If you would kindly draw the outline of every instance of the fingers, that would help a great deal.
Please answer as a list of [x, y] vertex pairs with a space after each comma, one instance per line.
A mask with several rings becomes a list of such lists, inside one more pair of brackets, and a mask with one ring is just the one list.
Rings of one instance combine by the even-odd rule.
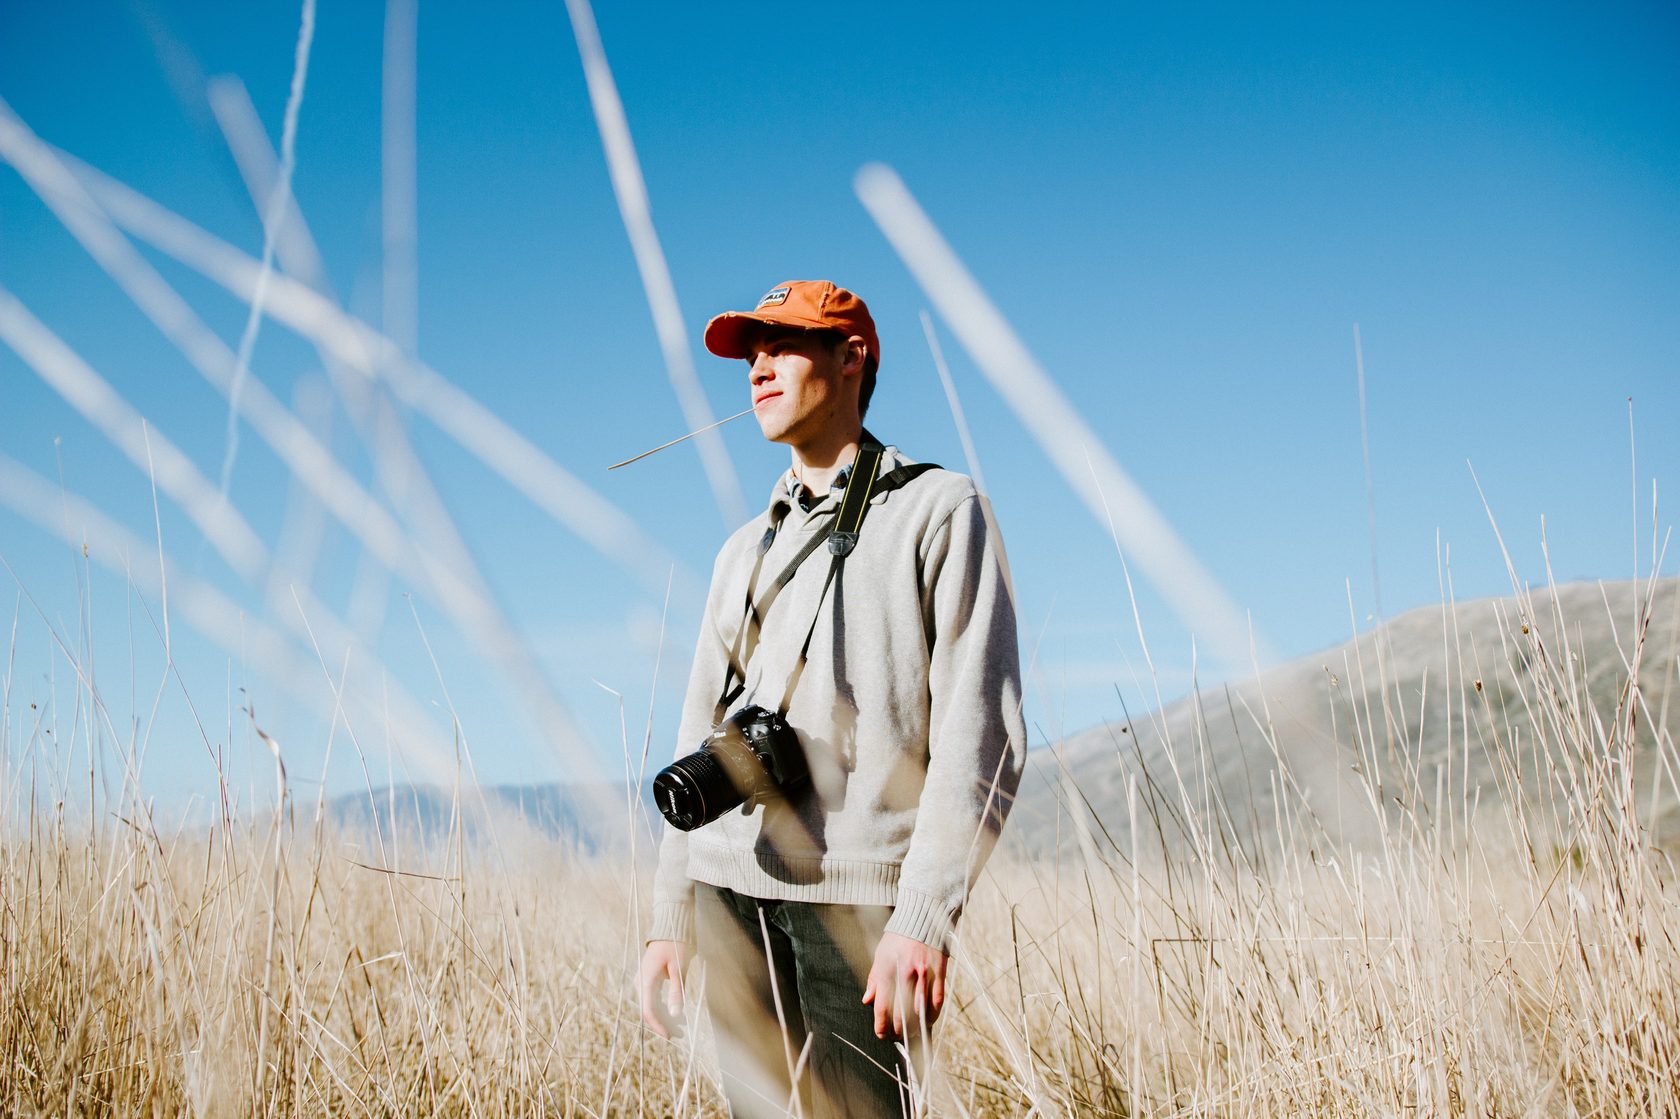
[[683, 1004], [683, 971], [677, 960], [673, 959], [666, 966], [667, 991], [666, 1008], [670, 1018], [680, 1018]]
[[645, 951], [638, 977], [642, 1020], [660, 1037], [668, 1039], [681, 1032], [682, 1013], [683, 955], [678, 946], [654, 942]]
[[913, 1030], [924, 1031], [930, 1020], [929, 1013], [931, 998], [931, 976], [925, 972], [917, 976], [912, 995], [911, 1008], [914, 1016], [907, 1020], [909, 1025]]
[[881, 989], [891, 991], [890, 998], [884, 997], [879, 1000], [876, 1009], [876, 1036], [885, 1038], [889, 1027], [893, 1038], [905, 1038], [907, 1029], [915, 1020], [913, 1016], [922, 1014], [921, 1007], [925, 1001], [925, 990], [919, 970], [913, 963], [894, 961], [890, 975], [881, 982]]
[[669, 1038], [669, 1033], [665, 1021], [666, 1017], [665, 1008], [660, 1005], [658, 986], [658, 979], [654, 977], [644, 977], [640, 995], [641, 1014], [643, 1022], [662, 1038]]
[[893, 969], [891, 959], [883, 960], [882, 954], [878, 953], [869, 975], [862, 1002], [873, 1007], [873, 1026], [875, 1035], [879, 1038], [884, 1038], [891, 1023], [891, 996], [886, 993], [892, 984]]
[[666, 974], [663, 968], [650, 967], [645, 964], [639, 977], [640, 1001], [642, 1019], [655, 1033], [664, 1038], [669, 1038], [665, 1009], [661, 1004], [660, 988], [664, 983]]
[[874, 1006], [875, 1034], [879, 1037], [905, 1037], [910, 1029], [930, 1025], [940, 1014], [945, 1000], [945, 976], [949, 957], [939, 950], [908, 938], [889, 933], [883, 936], [871, 968], [863, 1001]]

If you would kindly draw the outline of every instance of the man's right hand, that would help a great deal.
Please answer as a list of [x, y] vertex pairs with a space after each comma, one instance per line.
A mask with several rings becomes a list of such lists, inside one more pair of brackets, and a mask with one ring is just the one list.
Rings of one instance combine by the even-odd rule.
[[639, 985], [641, 1012], [644, 1022], [660, 1036], [668, 1039], [681, 1033], [684, 977], [692, 952], [690, 946], [680, 941], [656, 940], [649, 942], [644, 952], [639, 973]]

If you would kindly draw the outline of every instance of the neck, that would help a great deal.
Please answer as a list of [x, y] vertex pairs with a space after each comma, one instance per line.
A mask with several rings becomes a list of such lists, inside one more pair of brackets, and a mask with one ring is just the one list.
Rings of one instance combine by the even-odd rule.
[[823, 441], [792, 447], [792, 468], [796, 476], [812, 493], [820, 495], [826, 493], [841, 470], [855, 460], [862, 435], [861, 425], [854, 429], [836, 434]]

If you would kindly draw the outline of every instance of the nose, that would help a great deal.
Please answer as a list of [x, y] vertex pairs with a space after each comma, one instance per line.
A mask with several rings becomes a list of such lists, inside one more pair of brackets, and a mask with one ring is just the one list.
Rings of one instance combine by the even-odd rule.
[[755, 386], [770, 378], [773, 374], [772, 364], [769, 355], [763, 351], [758, 351], [752, 359], [749, 370], [749, 383]]

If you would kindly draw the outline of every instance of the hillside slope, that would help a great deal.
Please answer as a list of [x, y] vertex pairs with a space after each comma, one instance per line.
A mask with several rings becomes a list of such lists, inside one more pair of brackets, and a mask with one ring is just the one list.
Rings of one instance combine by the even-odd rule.
[[1007, 835], [1010, 845], [1038, 854], [1090, 847], [1185, 849], [1199, 844], [1228, 854], [1294, 846], [1367, 848], [1398, 828], [1427, 843], [1469, 840], [1491, 813], [1529, 842], [1568, 843], [1568, 802], [1614, 795], [1636, 804], [1653, 840], [1670, 843], [1680, 832], [1680, 798], [1670, 706], [1679, 693], [1680, 578], [1653, 582], [1583, 583], [1412, 611], [1338, 647], [1190, 697], [1132, 722], [1101, 725], [1032, 755]]

